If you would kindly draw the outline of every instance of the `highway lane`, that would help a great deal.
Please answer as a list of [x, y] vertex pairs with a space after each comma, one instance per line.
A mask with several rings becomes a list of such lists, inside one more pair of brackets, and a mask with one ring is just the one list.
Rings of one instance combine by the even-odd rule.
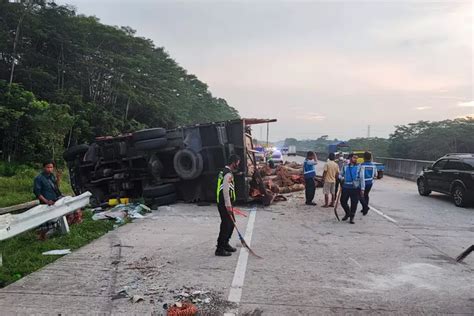
[[[462, 265], [455, 262], [453, 258], [474, 240], [473, 209], [457, 209], [449, 199], [436, 195], [429, 197], [420, 197], [413, 182], [388, 177], [376, 182], [371, 198], [373, 206], [395, 220], [395, 223], [372, 211], [366, 216], [357, 213], [355, 225], [337, 221], [332, 209], [322, 208], [323, 198], [321, 188], [316, 192], [318, 207], [304, 205], [304, 191], [288, 194], [288, 201], [275, 203], [265, 208], [260, 205], [242, 205], [241, 209], [256, 210], [250, 218], [237, 217], [239, 228], [251, 241], [251, 247], [265, 259], [239, 254], [247, 251], [241, 249], [230, 258], [214, 257], [214, 249], [219, 223], [219, 216], [214, 205], [201, 207], [183, 203], [161, 208], [144, 218], [116, 229], [88, 245], [9, 286], [0, 290], [0, 309], [3, 314], [89, 314], [93, 313], [114, 314], [147, 314], [160, 315], [163, 303], [175, 302], [175, 295], [185, 287], [212, 292], [211, 315], [221, 315], [225, 312], [241, 315], [293, 315], [440, 314], [472, 315], [474, 308], [474, 258], [471, 254]], [[142, 295], [145, 301], [133, 304], [128, 298], [116, 298], [116, 294], [125, 288], [132, 295]], [[238, 302], [236, 306], [225, 301], [230, 298]], [[234, 234], [232, 243], [238, 245], [239, 241]], [[324, 163], [320, 163], [317, 170], [320, 174]]]

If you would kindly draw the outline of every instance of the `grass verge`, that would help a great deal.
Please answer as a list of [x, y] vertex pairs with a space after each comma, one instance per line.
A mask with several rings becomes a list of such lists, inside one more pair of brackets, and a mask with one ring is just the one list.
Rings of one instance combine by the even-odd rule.
[[0, 241], [0, 252], [3, 256], [3, 266], [0, 267], [0, 287], [4, 287], [58, 259], [61, 256], [48, 256], [42, 255], [43, 252], [58, 249], [69, 249], [74, 250], [79, 248], [98, 238], [113, 229], [114, 221], [93, 221], [91, 212], [87, 210], [84, 214], [84, 221], [80, 224], [70, 225], [70, 234], [64, 235], [56, 234], [44, 241], [38, 240], [35, 231], [29, 231], [4, 241]]
[[[0, 161], [0, 196], [2, 197], [0, 200], [0, 208], [31, 201], [35, 199], [33, 192], [33, 182], [35, 177], [40, 173], [41, 167], [36, 168], [32, 166], [15, 164], [16, 163], [9, 163]], [[66, 169], [63, 173], [60, 185], [61, 192], [65, 195], [72, 195], [73, 193], [69, 181], [69, 175]]]

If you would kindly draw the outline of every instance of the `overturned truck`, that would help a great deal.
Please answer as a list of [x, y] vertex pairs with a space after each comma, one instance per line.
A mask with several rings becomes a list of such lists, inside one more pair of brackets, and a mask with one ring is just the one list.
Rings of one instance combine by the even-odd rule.
[[245, 202], [260, 199], [269, 200], [261, 178], [256, 170], [255, 152], [251, 132], [251, 125], [275, 122], [275, 119], [240, 119], [236, 120], [181, 127], [174, 129], [153, 128], [115, 137], [97, 137], [94, 143], [74, 146], [67, 149], [63, 155], [70, 173], [71, 186], [77, 195], [87, 191], [92, 193], [92, 204], [99, 205], [113, 198], [144, 198], [147, 203], [154, 205], [165, 205], [181, 200], [187, 202], [214, 201], [216, 193], [216, 178], [218, 173], [225, 165], [228, 157], [232, 154], [238, 154], [242, 159], [240, 168], [235, 175], [235, 182], [238, 201]]

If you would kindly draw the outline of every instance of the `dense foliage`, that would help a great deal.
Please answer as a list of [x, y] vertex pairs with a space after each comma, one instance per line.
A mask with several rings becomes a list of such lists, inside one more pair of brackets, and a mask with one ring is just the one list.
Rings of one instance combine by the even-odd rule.
[[[372, 152], [375, 157], [388, 157], [412, 159], [425, 160], [435, 160], [447, 153], [474, 153], [474, 118], [469, 117], [435, 122], [424, 121], [396, 126], [394, 131], [388, 139], [382, 138], [357, 138], [346, 141], [348, 146], [347, 151], [356, 150], [368, 150]], [[337, 142], [337, 140], [329, 140], [325, 138], [320, 138], [316, 140], [297, 140], [293, 138], [288, 138], [280, 145], [295, 145], [297, 149], [302, 151], [311, 150], [318, 152], [327, 152], [329, 144]]]
[[395, 132], [390, 135], [389, 153], [392, 157], [428, 160], [434, 160], [448, 153], [474, 153], [474, 118], [460, 118], [453, 120], [447, 120], [435, 122], [423, 121], [406, 125], [396, 126]]
[[[177, 64], [161, 47], [155, 47], [151, 40], [135, 36], [135, 31], [128, 27], [115, 27], [101, 24], [97, 18], [75, 14], [74, 8], [48, 3], [23, 4], [0, 1], [0, 78], [7, 82], [1, 84], [2, 92], [9, 91], [0, 104], [0, 133], [9, 139], [2, 143], [3, 154], [13, 155], [12, 159], [30, 159], [31, 150], [41, 150], [34, 144], [22, 144], [22, 142], [35, 142], [39, 141], [18, 133], [32, 133], [53, 142], [59, 141], [61, 146], [90, 141], [96, 135], [112, 135], [152, 126], [172, 127], [180, 125], [238, 118], [238, 112], [228, 105], [225, 100], [213, 97], [206, 85]], [[13, 86], [9, 88], [8, 83], [17, 83], [24, 87]], [[50, 130], [56, 123], [60, 123], [56, 131]], [[55, 124], [48, 124], [47, 119], [53, 120]], [[35, 121], [41, 114], [43, 121]], [[47, 153], [51, 154], [55, 149], [51, 147]], [[11, 137], [23, 137], [15, 141]], [[5, 126], [7, 119], [12, 121]]]

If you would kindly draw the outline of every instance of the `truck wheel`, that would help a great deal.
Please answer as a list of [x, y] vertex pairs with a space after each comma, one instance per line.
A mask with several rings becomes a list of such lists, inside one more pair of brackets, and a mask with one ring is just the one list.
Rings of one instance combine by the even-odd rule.
[[183, 131], [181, 130], [173, 130], [175, 131], [170, 131], [166, 133], [166, 138], [170, 140], [171, 139], [183, 139]]
[[159, 206], [168, 205], [176, 203], [177, 199], [177, 197], [176, 193], [173, 193], [159, 197], [153, 199], [153, 206]]
[[167, 144], [167, 140], [164, 138], [156, 138], [154, 139], [144, 140], [136, 142], [134, 145], [137, 150], [141, 150], [142, 151], [158, 149], [165, 147]]
[[453, 188], [452, 195], [454, 200], [454, 204], [458, 207], [465, 207], [467, 202], [466, 199], [467, 199], [465, 190], [462, 186], [458, 184]]
[[132, 134], [132, 138], [134, 142], [164, 137], [166, 134], [166, 130], [163, 128], [153, 128], [149, 129], [146, 129], [135, 132]]
[[177, 138], [173, 139], [168, 139], [167, 147], [173, 148], [180, 147], [184, 144], [183, 139], [181, 138]]
[[70, 147], [63, 153], [63, 157], [65, 161], [73, 161], [76, 157], [80, 155], [84, 155], [88, 150], [89, 149], [89, 145], [85, 144], [83, 144], [79, 145]]
[[377, 179], [382, 179], [384, 175], [384, 172], [383, 171], [379, 171], [377, 174]]
[[162, 185], [154, 186], [150, 187], [146, 187], [144, 188], [142, 193], [143, 197], [148, 198], [165, 196], [175, 192], [175, 186], [172, 184], [166, 184]]
[[420, 179], [417, 181], [418, 191], [421, 196], [428, 196], [431, 192], [428, 187], [426, 181], [424, 179]]
[[194, 179], [201, 175], [203, 168], [203, 160], [202, 155], [193, 151], [189, 149], [180, 149], [175, 155], [173, 161], [174, 168], [179, 177], [185, 180], [189, 180]]

